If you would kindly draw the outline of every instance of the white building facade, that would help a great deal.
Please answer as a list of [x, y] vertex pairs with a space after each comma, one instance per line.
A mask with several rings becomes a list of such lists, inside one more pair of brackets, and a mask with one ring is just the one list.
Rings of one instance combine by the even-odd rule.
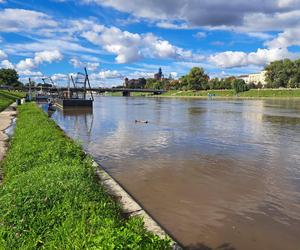
[[244, 80], [247, 84], [252, 83], [254, 83], [256, 85], [260, 83], [264, 86], [267, 84], [266, 79], [266, 71], [262, 71], [258, 73], [255, 73], [247, 75], [242, 75], [237, 78], [240, 79]]

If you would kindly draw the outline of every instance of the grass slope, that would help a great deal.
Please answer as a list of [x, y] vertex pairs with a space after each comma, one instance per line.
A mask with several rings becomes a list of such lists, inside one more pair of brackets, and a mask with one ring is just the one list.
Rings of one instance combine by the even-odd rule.
[[23, 98], [25, 96], [23, 92], [9, 91], [4, 90], [0, 90], [0, 112], [10, 105], [12, 103], [17, 99], [19, 98]]
[[111, 198], [97, 181], [91, 162], [85, 155], [79, 146], [65, 136], [63, 132], [34, 104], [26, 104], [19, 107], [18, 119], [14, 136], [7, 156], [2, 164], [4, 171], [4, 182], [0, 188], [0, 249], [169, 249], [170, 242], [150, 233], [145, 230], [141, 218], [124, 219], [121, 215], [119, 206]]

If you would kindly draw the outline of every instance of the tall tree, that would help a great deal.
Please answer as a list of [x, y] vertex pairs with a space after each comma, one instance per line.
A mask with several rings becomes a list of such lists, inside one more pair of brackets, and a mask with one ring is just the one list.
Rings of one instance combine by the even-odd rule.
[[280, 60], [272, 62], [268, 65], [265, 67], [266, 73], [266, 80], [268, 84], [269, 87], [277, 88], [282, 87], [287, 87], [290, 80], [293, 76], [293, 74], [294, 62], [289, 59], [283, 59], [285, 60]]
[[300, 59], [293, 61], [293, 65], [292, 76], [291, 75], [290, 79], [288, 83], [288, 87], [294, 88], [299, 87], [300, 87]]
[[11, 69], [0, 69], [0, 85], [6, 85], [16, 87], [22, 85], [19, 81], [19, 77], [16, 71], [17, 70]]
[[195, 90], [205, 90], [209, 88], [208, 84], [209, 78], [210, 77], [206, 74], [205, 73], [203, 68], [195, 67], [193, 67], [190, 71], [189, 73], [184, 80], [186, 80], [187, 85], [188, 89]]
[[240, 79], [234, 79], [232, 82], [232, 86], [236, 94], [249, 90], [247, 85], [246, 84], [244, 80]]

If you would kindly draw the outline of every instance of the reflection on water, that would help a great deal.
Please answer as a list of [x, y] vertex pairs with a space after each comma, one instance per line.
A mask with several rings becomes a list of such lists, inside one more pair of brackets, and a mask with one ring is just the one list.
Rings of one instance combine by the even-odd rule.
[[[56, 112], [51, 117], [72, 137], [80, 141], [85, 149], [89, 152], [166, 228], [184, 245], [200, 249], [264, 249], [299, 249], [300, 205], [300, 100], [239, 100], [231, 101], [168, 99], [152, 99], [116, 97], [100, 97], [95, 100], [93, 114], [78, 111]], [[136, 120], [149, 120], [148, 124], [133, 122]]]

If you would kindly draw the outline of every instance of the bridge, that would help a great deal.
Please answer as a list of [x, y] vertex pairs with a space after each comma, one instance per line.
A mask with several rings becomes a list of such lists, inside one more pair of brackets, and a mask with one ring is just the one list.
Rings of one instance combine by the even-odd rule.
[[136, 92], [145, 93], [151, 93], [155, 95], [159, 95], [166, 92], [166, 90], [160, 89], [141, 89], [121, 88], [113, 88], [115, 87], [109, 88], [88, 88], [90, 89], [79, 88], [69, 87], [71, 88], [65, 87], [52, 87], [36, 86], [32, 86], [30, 89], [29, 86], [25, 86], [21, 88], [14, 88], [6, 86], [0, 86], [0, 89], [17, 90], [25, 91], [26, 92], [30, 90], [33, 91], [40, 91], [52, 93], [59, 92], [68, 92], [66, 91], [75, 92], [86, 91], [90, 91], [98, 93], [113, 92], [120, 92], [125, 96], [130, 96], [130, 93]]

